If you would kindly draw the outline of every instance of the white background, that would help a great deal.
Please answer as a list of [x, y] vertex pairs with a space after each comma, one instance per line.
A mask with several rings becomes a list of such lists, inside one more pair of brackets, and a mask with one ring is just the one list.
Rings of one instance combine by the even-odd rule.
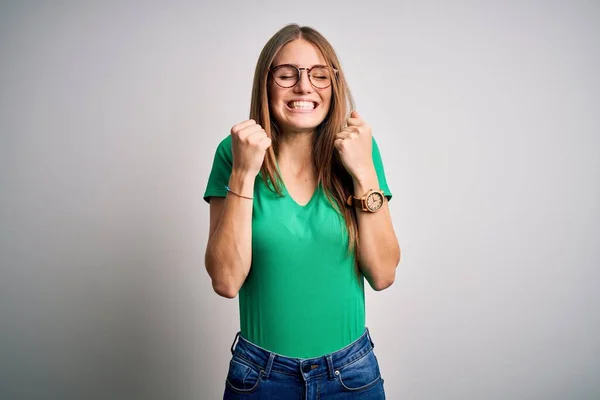
[[600, 4], [594, 1], [326, 2], [263, 2], [79, 3], [2, 1], [0, 13], [0, 399], [216, 399], [222, 396], [232, 340], [239, 327], [237, 302], [214, 295], [203, 263], [208, 227], [208, 206], [202, 199], [215, 148], [234, 124], [247, 118], [254, 67], [262, 46], [280, 27], [293, 21], [320, 30], [336, 48], [362, 116], [369, 122], [380, 145], [393, 198], [390, 207], [403, 254], [394, 286], [384, 292], [367, 291], [367, 316], [390, 399], [600, 399], [600, 97]]

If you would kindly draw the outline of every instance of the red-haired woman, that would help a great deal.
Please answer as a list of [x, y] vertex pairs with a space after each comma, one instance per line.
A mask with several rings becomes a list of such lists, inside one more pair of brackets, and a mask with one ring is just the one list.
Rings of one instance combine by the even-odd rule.
[[288, 25], [275, 34], [266, 44], [257, 62], [252, 93], [250, 119], [236, 124], [218, 147], [204, 197], [210, 204], [210, 228], [205, 261], [215, 292], [231, 299], [239, 293], [240, 330], [235, 340], [225, 386], [224, 399], [385, 399], [383, 381], [365, 320], [364, 276], [374, 290], [383, 290], [394, 282], [400, 251], [387, 204], [391, 196], [386, 180], [379, 150], [369, 127], [356, 111], [341, 66], [333, 48], [323, 36], [312, 28]]

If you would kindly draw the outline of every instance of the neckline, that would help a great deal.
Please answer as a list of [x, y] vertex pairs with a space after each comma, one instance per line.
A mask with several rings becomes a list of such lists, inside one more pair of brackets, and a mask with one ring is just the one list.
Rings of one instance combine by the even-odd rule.
[[283, 186], [285, 196], [291, 200], [297, 207], [299, 207], [303, 209], [307, 209], [315, 200], [317, 196], [320, 189], [320, 183], [318, 183], [309, 200], [306, 204], [303, 205], [299, 203], [293, 197], [289, 192], [285, 184], [281, 178], [282, 188]]
[[303, 205], [299, 203], [293, 197], [289, 192], [284, 180], [280, 169], [278, 159], [275, 163], [279, 177], [279, 181], [283, 189], [283, 193], [285, 197], [289, 198], [294, 205], [303, 209], [306, 209], [314, 202], [321, 187], [321, 184], [318, 182], [308, 202]]

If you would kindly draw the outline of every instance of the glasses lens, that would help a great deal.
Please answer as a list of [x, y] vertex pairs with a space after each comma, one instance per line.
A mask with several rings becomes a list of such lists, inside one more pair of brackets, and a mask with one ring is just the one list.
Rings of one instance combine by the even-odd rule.
[[313, 85], [317, 88], [326, 88], [331, 85], [331, 73], [329, 69], [325, 67], [314, 67], [310, 72], [310, 80]]
[[280, 66], [273, 72], [273, 76], [276, 82], [279, 86], [287, 88], [292, 87], [297, 83], [298, 77], [298, 70], [291, 66]]

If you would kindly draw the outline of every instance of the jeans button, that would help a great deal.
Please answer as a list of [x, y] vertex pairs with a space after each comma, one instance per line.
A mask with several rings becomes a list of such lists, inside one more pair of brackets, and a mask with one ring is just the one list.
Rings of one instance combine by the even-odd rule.
[[302, 371], [306, 373], [308, 373], [311, 369], [311, 368], [310, 364], [306, 364], [302, 367]]

